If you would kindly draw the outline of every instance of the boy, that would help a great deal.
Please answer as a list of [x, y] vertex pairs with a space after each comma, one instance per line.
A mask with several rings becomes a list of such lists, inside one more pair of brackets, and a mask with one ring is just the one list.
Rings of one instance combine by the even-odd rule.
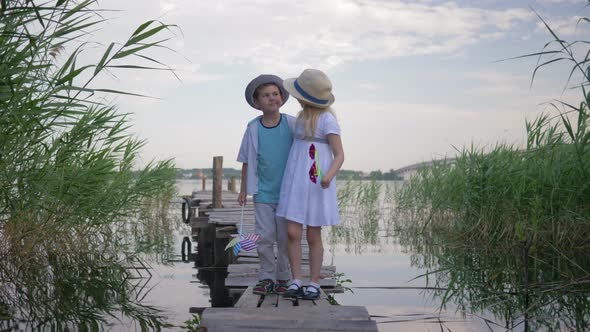
[[[243, 137], [237, 161], [242, 163], [242, 174], [241, 187], [238, 199], [240, 205], [245, 204], [247, 195], [254, 195], [255, 231], [260, 237], [257, 248], [260, 261], [259, 281], [254, 288], [253, 293], [263, 295], [274, 293], [283, 294], [287, 288], [289, 279], [291, 275], [287, 251], [287, 235], [286, 222], [283, 218], [276, 216], [276, 210], [279, 199], [280, 190], [283, 174], [293, 139], [292, 131], [295, 121], [295, 117], [285, 114], [281, 114], [279, 109], [287, 100], [289, 95], [283, 87], [283, 80], [275, 75], [260, 75], [250, 82], [246, 88], [245, 95], [246, 100], [251, 107], [262, 111], [262, 115], [249, 122]], [[273, 247], [276, 241], [278, 249], [276, 264]]]

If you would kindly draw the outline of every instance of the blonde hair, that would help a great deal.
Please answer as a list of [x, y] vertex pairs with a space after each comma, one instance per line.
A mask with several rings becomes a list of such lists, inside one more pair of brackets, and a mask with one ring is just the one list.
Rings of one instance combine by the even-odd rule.
[[311, 141], [314, 137], [317, 128], [318, 120], [321, 114], [327, 112], [331, 113], [335, 118], [336, 116], [334, 112], [331, 108], [319, 108], [306, 104], [302, 103], [303, 109], [299, 113], [297, 119], [303, 122], [305, 131], [304, 132], [304, 138]]

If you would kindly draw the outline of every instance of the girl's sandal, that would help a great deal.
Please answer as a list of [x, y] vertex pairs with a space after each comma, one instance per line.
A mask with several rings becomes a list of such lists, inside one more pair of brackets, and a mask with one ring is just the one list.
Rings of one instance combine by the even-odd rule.
[[[320, 297], [320, 289], [314, 286], [309, 285], [309, 286], [306, 287], [306, 291], [304, 293], [302, 297], [303, 300], [318, 300]], [[311, 291], [307, 291], [310, 287], [315, 289], [316, 290], [315, 292]]]
[[[289, 286], [283, 295], [284, 297], [289, 298], [302, 298], [304, 294], [303, 293], [303, 289], [299, 286], [295, 284], [293, 284]], [[296, 286], [296, 288], [291, 287], [293, 286]]]

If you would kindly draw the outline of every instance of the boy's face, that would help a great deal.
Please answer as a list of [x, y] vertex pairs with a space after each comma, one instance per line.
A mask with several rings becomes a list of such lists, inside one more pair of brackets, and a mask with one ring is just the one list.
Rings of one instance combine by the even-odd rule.
[[276, 85], [269, 85], [260, 89], [259, 93], [255, 100], [255, 103], [262, 112], [266, 114], [271, 114], [277, 112], [279, 112], [279, 108], [282, 106], [283, 102], [279, 89]]

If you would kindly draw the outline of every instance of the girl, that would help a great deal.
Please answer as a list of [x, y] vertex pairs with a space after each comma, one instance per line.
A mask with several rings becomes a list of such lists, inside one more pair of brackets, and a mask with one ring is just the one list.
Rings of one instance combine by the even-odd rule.
[[[323, 247], [321, 235], [321, 227], [339, 224], [335, 176], [344, 161], [344, 155], [340, 135], [340, 128], [330, 107], [335, 99], [331, 91], [333, 86], [324, 72], [314, 69], [305, 69], [299, 77], [284, 80], [284, 88], [299, 101], [303, 109], [298, 116], [294, 131], [294, 140], [289, 155], [282, 183], [277, 214], [287, 220], [288, 242], [288, 253], [292, 274], [291, 284], [284, 295], [288, 297], [299, 297], [310, 300], [318, 299], [320, 295], [320, 271], [323, 259]], [[306, 226], [309, 249], [310, 275], [310, 282], [303, 292], [301, 277], [301, 242], [303, 225]]]

